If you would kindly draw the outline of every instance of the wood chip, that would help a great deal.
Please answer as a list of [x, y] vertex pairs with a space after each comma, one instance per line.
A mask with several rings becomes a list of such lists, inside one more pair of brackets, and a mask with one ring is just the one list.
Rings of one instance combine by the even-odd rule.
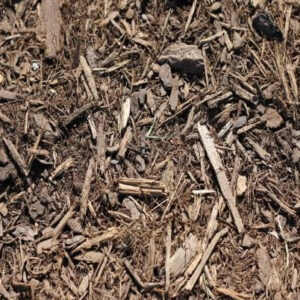
[[162, 196], [166, 195], [166, 186], [161, 182], [156, 180], [137, 178], [125, 178], [123, 177], [119, 179], [118, 184], [118, 190], [120, 194], [128, 195], [145, 196]]
[[228, 228], [224, 228], [224, 229], [217, 233], [211, 241], [203, 254], [201, 261], [197, 267], [195, 271], [191, 277], [188, 281], [185, 286], [185, 290], [191, 291], [199, 278], [201, 274], [215, 247], [221, 238], [228, 233]]
[[215, 146], [213, 139], [210, 134], [206, 126], [198, 124], [198, 131], [204, 148], [211, 163], [217, 177], [220, 188], [223, 195], [227, 202], [229, 208], [233, 217], [235, 224], [239, 233], [242, 233], [244, 230], [243, 222], [237, 209], [233, 195], [231, 189], [230, 184], [226, 175], [225, 170], [218, 153]]
[[130, 114], [131, 104], [131, 99], [132, 98], [128, 97], [123, 101], [121, 108], [120, 118], [119, 127], [119, 133], [122, 133], [124, 129], [126, 129]]
[[72, 157], [69, 157], [54, 170], [51, 175], [49, 179], [52, 180], [53, 180], [69, 169], [74, 165], [74, 161]]
[[93, 96], [94, 100], [97, 101], [99, 100], [99, 96], [97, 90], [95, 81], [93, 76], [92, 71], [86, 60], [84, 56], [80, 56], [79, 58], [82, 69], [86, 78], [88, 84]]
[[61, 51], [61, 28], [62, 20], [60, 12], [59, 4], [59, 0], [42, 0], [41, 5], [41, 18], [46, 34], [46, 57], [50, 59], [56, 58], [57, 54]]
[[235, 300], [239, 300], [252, 299], [252, 296], [244, 293], [239, 293], [231, 289], [223, 288], [216, 288], [216, 291], [221, 294], [229, 297]]
[[74, 257], [75, 260], [84, 261], [92, 263], [100, 263], [102, 262], [104, 258], [104, 254], [100, 252], [92, 251], [88, 251]]
[[121, 231], [119, 227], [109, 227], [103, 234], [89, 238], [72, 251], [74, 253], [75, 253], [80, 250], [84, 250], [89, 249], [95, 245], [99, 245], [102, 242], [113, 239], [117, 238], [121, 234], [122, 230]]
[[80, 209], [80, 218], [83, 220], [85, 217], [88, 204], [90, 188], [95, 162], [93, 158], [92, 157], [89, 161], [88, 169], [87, 169], [85, 178], [83, 186], [81, 195], [81, 199], [80, 204], [81, 204]]
[[0, 100], [4, 100], [8, 101], [7, 100], [11, 101], [13, 100], [17, 100], [21, 99], [21, 96], [19, 95], [15, 92], [8, 91], [1, 89], [0, 90]]
[[4, 137], [3, 136], [3, 141], [8, 149], [11, 156], [14, 161], [19, 168], [23, 175], [27, 178], [28, 174], [27, 166], [24, 160], [16, 148], [10, 140]]
[[132, 137], [132, 133], [130, 128], [128, 127], [126, 131], [120, 144], [120, 147], [118, 152], [118, 156], [122, 159], [124, 158], [127, 151], [127, 147], [128, 145], [131, 141]]

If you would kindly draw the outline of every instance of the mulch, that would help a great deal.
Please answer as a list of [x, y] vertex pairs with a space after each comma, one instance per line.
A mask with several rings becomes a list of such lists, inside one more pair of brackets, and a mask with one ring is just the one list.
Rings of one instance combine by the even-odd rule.
[[0, 3], [0, 291], [0, 299], [274, 299], [300, 300], [300, 185], [300, 99], [299, 95], [300, 79], [300, 8], [298, 0], [276, 1], [253, 0], [245, 1], [112, 0], [80, 1], [56, 0], [7, 0]]

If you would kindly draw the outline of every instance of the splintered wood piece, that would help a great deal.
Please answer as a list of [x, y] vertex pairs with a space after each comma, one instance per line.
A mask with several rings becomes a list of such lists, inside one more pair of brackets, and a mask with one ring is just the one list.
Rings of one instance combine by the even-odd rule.
[[97, 153], [96, 168], [96, 172], [99, 165], [100, 172], [102, 176], [105, 172], [106, 168], [106, 137], [103, 128], [103, 124], [102, 119], [99, 123], [98, 129], [97, 132]]
[[86, 78], [88, 84], [93, 96], [94, 100], [97, 101], [99, 100], [99, 96], [97, 90], [94, 78], [92, 72], [92, 71], [86, 60], [84, 56], [80, 56], [79, 58], [82, 69]]
[[11, 124], [11, 120], [4, 114], [0, 111], [0, 121], [3, 121], [1, 122]]
[[82, 191], [81, 198], [81, 202], [80, 200], [81, 205], [80, 210], [80, 215], [81, 219], [84, 219], [86, 214], [88, 203], [88, 199], [90, 190], [90, 186], [93, 172], [94, 166], [95, 163], [93, 158], [92, 157], [89, 161], [89, 163], [85, 178]]
[[89, 102], [91, 103], [88, 103], [83, 106], [69, 115], [62, 123], [64, 127], [68, 127], [70, 125], [78, 118], [87, 111], [94, 107], [98, 103], [94, 102]]
[[26, 164], [24, 160], [17, 150], [16, 148], [10, 140], [4, 137], [3, 136], [3, 141], [8, 149], [11, 156], [14, 162], [16, 163], [23, 175], [27, 177], [28, 176], [28, 172]]
[[89, 249], [95, 245], [97, 245], [102, 242], [105, 241], [113, 239], [118, 237], [121, 233], [120, 227], [109, 227], [103, 234], [90, 238], [89, 238], [72, 251], [72, 253], [75, 253], [81, 250]]
[[124, 264], [127, 270], [131, 276], [135, 281], [140, 288], [144, 288], [145, 286], [143, 282], [139, 276], [135, 271], [132, 266], [128, 260], [126, 260], [125, 259]]
[[120, 147], [118, 152], [118, 156], [123, 159], [124, 158], [127, 151], [127, 146], [131, 141], [132, 137], [132, 133], [130, 128], [128, 127], [120, 144]]
[[[297, 101], [299, 93], [298, 90], [298, 86], [296, 77], [294, 72], [296, 68], [297, 64], [295, 65], [287, 64], [286, 69], [287, 67], [287, 72], [289, 77], [293, 95], [294, 95], [295, 101]], [[299, 59], [298, 60], [299, 62]]]
[[52, 180], [59, 176], [74, 165], [74, 159], [71, 157], [69, 157], [53, 171], [49, 179]]
[[57, 54], [61, 49], [61, 28], [62, 20], [60, 11], [59, 6], [59, 0], [42, 0], [41, 5], [41, 18], [46, 34], [46, 57], [51, 59], [56, 58]]
[[166, 250], [165, 265], [165, 291], [168, 291], [170, 283], [170, 267], [171, 249], [171, 224], [169, 224], [167, 228], [166, 246]]
[[97, 139], [97, 132], [94, 120], [90, 114], [87, 118], [89, 124], [90, 132], [91, 130], [92, 139], [95, 140]]
[[166, 186], [160, 181], [148, 179], [136, 178], [119, 178], [118, 190], [120, 194], [130, 195], [145, 196], [161, 196], [166, 195]]
[[185, 273], [186, 277], [192, 274], [198, 265], [208, 244], [208, 243], [217, 229], [218, 225], [217, 217], [222, 211], [224, 202], [222, 197], [220, 197], [219, 200], [214, 206], [211, 213], [210, 218], [207, 225], [205, 236], [202, 243], [201, 244], [201, 248], [199, 252], [192, 262], [188, 268]]
[[288, 214], [294, 217], [296, 216], [296, 211], [290, 208], [287, 204], [280, 200], [272, 193], [267, 189], [265, 187], [261, 186], [258, 190], [259, 191], [267, 194], [269, 198], [271, 198], [274, 202], [278, 204], [280, 208]]
[[127, 126], [128, 120], [129, 120], [131, 104], [131, 98], [129, 97], [127, 97], [123, 103], [121, 107], [120, 119], [119, 126], [119, 132], [121, 133]]
[[213, 251], [215, 247], [221, 238], [228, 233], [228, 228], [224, 228], [224, 229], [217, 233], [214, 237], [209, 244], [202, 257], [201, 261], [193, 274], [185, 286], [185, 290], [191, 291], [199, 278], [203, 270]]
[[261, 159], [268, 161], [271, 157], [271, 155], [264, 150], [261, 146], [256, 143], [251, 139], [248, 137], [247, 136], [246, 140], [253, 148], [254, 150], [258, 155]]
[[243, 300], [250, 299], [253, 297], [251, 296], [243, 293], [239, 293], [233, 290], [225, 288], [216, 288], [216, 291], [219, 293], [229, 297], [235, 300]]
[[282, 54], [279, 49], [277, 45], [276, 44], [275, 53], [276, 62], [280, 77], [286, 96], [288, 102], [291, 102], [289, 87], [288, 82], [285, 75], [285, 71], [283, 66], [282, 63]]
[[236, 226], [239, 233], [242, 233], [244, 230], [243, 222], [235, 204], [235, 199], [232, 193], [229, 181], [226, 175], [224, 167], [218, 153], [212, 137], [211, 137], [209, 132], [206, 126], [198, 124], [198, 131], [204, 148], [217, 177], [220, 188], [222, 193], [224, 197], [227, 201], [228, 206], [230, 210]]

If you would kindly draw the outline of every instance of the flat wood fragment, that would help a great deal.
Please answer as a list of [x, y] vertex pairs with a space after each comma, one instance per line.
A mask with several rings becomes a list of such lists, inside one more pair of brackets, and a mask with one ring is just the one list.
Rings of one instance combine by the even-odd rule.
[[81, 203], [80, 210], [80, 216], [82, 220], [85, 218], [88, 204], [91, 181], [95, 162], [93, 158], [92, 157], [89, 161], [88, 167], [87, 169], [85, 178], [82, 191], [80, 205]]
[[186, 269], [189, 264], [191, 260], [196, 254], [199, 247], [199, 242], [197, 238], [197, 237], [192, 234], [190, 234], [190, 235], [186, 237], [182, 246], [176, 249], [175, 253], [173, 255], [170, 260], [170, 273], [172, 277], [181, 274]]
[[62, 20], [59, 5], [59, 0], [42, 0], [41, 5], [41, 18], [46, 34], [46, 57], [50, 59], [56, 58], [57, 54], [61, 51], [61, 30]]
[[203, 254], [202, 258], [194, 273], [188, 281], [185, 286], [185, 290], [191, 291], [196, 283], [200, 276], [203, 271], [204, 267], [209, 259], [215, 247], [221, 238], [228, 233], [228, 228], [224, 228], [224, 229], [217, 233], [211, 241]]
[[230, 210], [236, 226], [239, 233], [242, 233], [244, 230], [244, 228], [242, 220], [236, 206], [234, 197], [232, 193], [229, 181], [226, 175], [225, 170], [218, 153], [215, 146], [213, 139], [210, 134], [206, 126], [198, 124], [198, 131], [204, 148], [217, 177], [220, 188], [222, 193], [224, 197], [227, 201], [228, 206]]

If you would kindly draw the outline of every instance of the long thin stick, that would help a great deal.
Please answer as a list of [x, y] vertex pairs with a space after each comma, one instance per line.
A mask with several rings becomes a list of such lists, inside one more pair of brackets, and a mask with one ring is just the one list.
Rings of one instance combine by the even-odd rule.
[[220, 188], [222, 193], [224, 197], [227, 201], [228, 206], [230, 210], [235, 224], [239, 233], [244, 232], [244, 228], [242, 220], [236, 206], [234, 197], [233, 196], [228, 178], [227, 177], [222, 163], [214, 143], [213, 139], [210, 134], [206, 126], [198, 124], [198, 131], [204, 148], [217, 177]]

